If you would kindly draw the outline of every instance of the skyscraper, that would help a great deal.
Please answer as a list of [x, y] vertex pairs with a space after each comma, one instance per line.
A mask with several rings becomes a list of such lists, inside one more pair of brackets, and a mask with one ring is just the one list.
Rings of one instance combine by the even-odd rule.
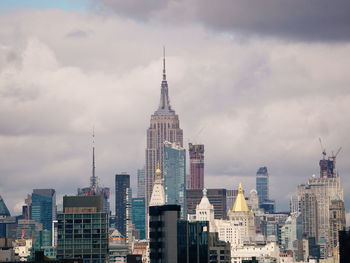
[[201, 189], [201, 191], [204, 187], [204, 145], [202, 144], [195, 144], [189, 143], [189, 147], [190, 167], [190, 189]]
[[[330, 176], [326, 176], [321, 172], [319, 178], [315, 176], [310, 177], [307, 184], [302, 184], [298, 186], [298, 196], [300, 212], [301, 212], [303, 220], [303, 234], [307, 235], [310, 238], [315, 238], [316, 243], [320, 248], [320, 258], [327, 258], [332, 255], [334, 246], [337, 242], [337, 238], [333, 236], [335, 232], [338, 232], [338, 228], [345, 224], [344, 207], [343, 205], [344, 197], [343, 189], [341, 183], [340, 178], [336, 172], [335, 172]], [[332, 171], [336, 170], [335, 163], [335, 156], [332, 156], [334, 161], [332, 165]], [[322, 172], [322, 162], [320, 162], [320, 168]]]
[[181, 218], [184, 219], [186, 218], [186, 154], [185, 149], [176, 143], [171, 143], [165, 140], [164, 145], [163, 175], [165, 188], [166, 204], [170, 205], [176, 204], [181, 206]]
[[145, 198], [132, 198], [132, 222], [134, 225], [136, 229], [140, 231], [140, 238], [141, 240], [146, 238], [146, 225], [145, 227], [146, 221], [146, 217], [145, 213], [146, 209], [145, 204]]
[[259, 202], [259, 208], [263, 209], [265, 212], [270, 213], [274, 213], [275, 209], [275, 201], [269, 199], [269, 176], [268, 172], [267, 167], [260, 167], [257, 172], [256, 177], [256, 189], [258, 194]]
[[143, 167], [142, 169], [138, 169], [137, 172], [137, 197], [140, 198], [144, 198], [145, 196], [145, 168]]
[[257, 172], [256, 177], [256, 189], [258, 193], [259, 200], [259, 204], [260, 204], [269, 199], [269, 179], [268, 174], [267, 167], [260, 167]]
[[63, 213], [58, 214], [58, 230], [57, 259], [73, 259], [82, 258], [84, 263], [89, 263], [96, 262], [103, 263], [108, 261], [108, 215], [105, 211], [104, 213], [102, 196], [98, 195], [93, 196], [63, 196]]
[[146, 161], [146, 172], [145, 170], [146, 179], [145, 184], [147, 204], [148, 204], [151, 196], [155, 171], [158, 165], [162, 165], [164, 156], [164, 141], [174, 142], [180, 144], [178, 145], [183, 146], [183, 132], [180, 127], [178, 115], [175, 112], [171, 107], [170, 104], [168, 92], [168, 84], [166, 79], [165, 62], [165, 58], [163, 58], [163, 78], [161, 84], [161, 93], [159, 106], [158, 108], [151, 117], [150, 125], [147, 131]]
[[56, 193], [54, 189], [33, 189], [32, 197], [31, 198], [32, 202], [31, 207], [31, 219], [32, 219], [38, 222], [42, 223], [44, 229], [51, 230], [52, 228], [52, 221], [57, 218], [56, 217]]
[[127, 208], [128, 190], [130, 187], [130, 175], [123, 173], [125, 174], [116, 174], [115, 177], [115, 206], [116, 220], [116, 224], [115, 226], [118, 231], [124, 236], [126, 236], [127, 220]]

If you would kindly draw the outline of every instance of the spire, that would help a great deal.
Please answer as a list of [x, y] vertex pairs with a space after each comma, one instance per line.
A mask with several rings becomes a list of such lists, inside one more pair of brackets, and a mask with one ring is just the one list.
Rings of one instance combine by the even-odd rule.
[[241, 182], [239, 185], [237, 197], [236, 197], [232, 210], [234, 212], [249, 212], [249, 209], [243, 193], [243, 188]]
[[161, 91], [160, 101], [158, 109], [155, 113], [157, 115], [163, 115], [174, 114], [175, 112], [171, 109], [169, 97], [168, 92], [168, 84], [166, 78], [166, 72], [165, 53], [165, 47], [163, 47], [163, 70], [162, 74]]
[[196, 209], [213, 209], [213, 205], [210, 202], [207, 196], [207, 189], [205, 188], [202, 190], [203, 194], [202, 198], [200, 202], [196, 207]]
[[166, 81], [166, 74], [165, 59], [165, 46], [163, 46], [163, 81]]
[[163, 181], [161, 177], [161, 171], [158, 166], [156, 173], [153, 188], [150, 201], [149, 204], [149, 206], [160, 206], [165, 205], [165, 193], [163, 185]]
[[95, 164], [95, 139], [94, 126], [93, 128], [93, 132], [92, 136], [93, 140], [92, 142], [93, 146], [93, 150], [92, 167], [92, 175], [90, 179], [91, 188], [95, 190], [96, 190], [97, 186], [97, 179], [95, 175], [95, 167], [96, 169]]

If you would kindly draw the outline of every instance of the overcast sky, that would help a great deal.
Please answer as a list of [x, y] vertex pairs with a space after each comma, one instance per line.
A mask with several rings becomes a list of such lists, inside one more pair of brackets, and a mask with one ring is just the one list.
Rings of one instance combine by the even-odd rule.
[[184, 142], [203, 143], [205, 147], [205, 187], [236, 188], [241, 181], [247, 192], [255, 187], [255, 173], [260, 166], [267, 166], [270, 174], [271, 198], [276, 199], [278, 210], [288, 210], [288, 196], [294, 193], [298, 184], [305, 183], [312, 174], [319, 174], [318, 160], [322, 157], [318, 138], [321, 137], [329, 154], [343, 146], [336, 163], [345, 189], [347, 210], [350, 211], [350, 141], [349, 137], [350, 125], [350, 15], [349, 1], [304, 0], [286, 1], [275, 0], [257, 1], [235, 0], [208, 1], [190, 0], [159, 0], [139, 1], [135, 0], [51, 1], [13, 1], [3, 0], [0, 5], [0, 192], [12, 213], [18, 213], [25, 197], [34, 188], [56, 188], [59, 204], [63, 194], [76, 194], [76, 188], [88, 185], [91, 172], [91, 133], [94, 125], [96, 136], [96, 172], [102, 185], [110, 187], [114, 202], [114, 174], [121, 172], [130, 173], [135, 187], [137, 168], [143, 167], [145, 160], [146, 130], [149, 124], [150, 116], [157, 108], [160, 94], [162, 45], [166, 46], [167, 73], [171, 105], [179, 115], [180, 125], [184, 132]]

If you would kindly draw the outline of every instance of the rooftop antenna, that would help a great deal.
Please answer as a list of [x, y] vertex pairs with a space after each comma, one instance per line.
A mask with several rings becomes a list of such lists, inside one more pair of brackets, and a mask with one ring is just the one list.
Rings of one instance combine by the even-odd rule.
[[93, 147], [93, 151], [92, 168], [92, 176], [90, 181], [91, 185], [91, 188], [94, 190], [96, 190], [97, 186], [97, 179], [95, 175], [95, 167], [96, 169], [95, 164], [95, 136], [94, 127], [93, 125], [92, 141]]
[[163, 80], [166, 80], [166, 69], [165, 66], [166, 68], [165, 61], [165, 46], [163, 46]]

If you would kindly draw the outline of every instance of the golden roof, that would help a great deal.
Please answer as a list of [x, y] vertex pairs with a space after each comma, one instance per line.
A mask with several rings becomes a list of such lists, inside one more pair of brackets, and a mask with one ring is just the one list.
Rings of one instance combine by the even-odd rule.
[[241, 184], [239, 184], [238, 193], [233, 206], [232, 211], [235, 212], [249, 212], [249, 209], [243, 193], [243, 189]]

